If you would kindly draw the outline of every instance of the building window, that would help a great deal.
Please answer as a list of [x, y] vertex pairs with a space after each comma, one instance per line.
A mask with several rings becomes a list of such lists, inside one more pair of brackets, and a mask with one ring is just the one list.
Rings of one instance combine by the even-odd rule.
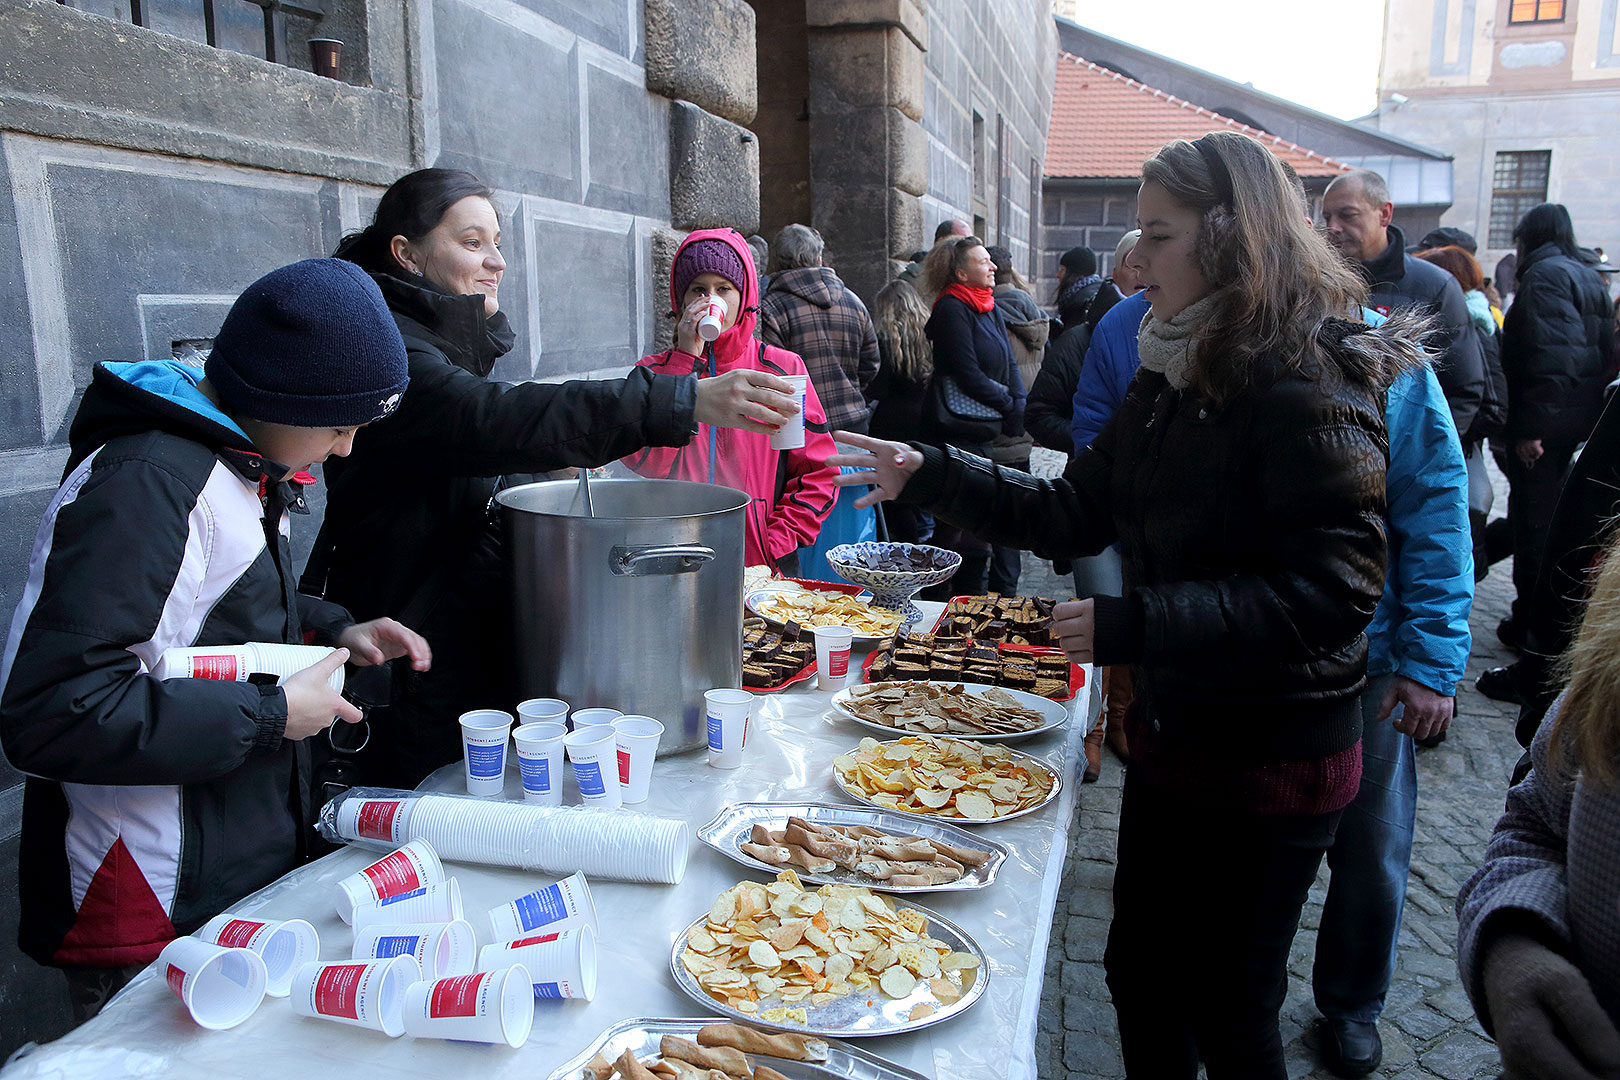
[[972, 197], [981, 202], [985, 199], [986, 183], [986, 170], [985, 121], [982, 115], [975, 110], [972, 114], [971, 145]]
[[1561, 22], [1564, 17], [1564, 0], [1510, 0], [1509, 22], [1513, 24], [1545, 22]]
[[1513, 231], [1526, 211], [1547, 200], [1551, 151], [1517, 151], [1513, 152], [1498, 152], [1495, 157], [1488, 244], [1491, 248], [1509, 248], [1513, 246]]
[[286, 0], [58, 0], [59, 4], [186, 39], [280, 63], [289, 63], [288, 18], [307, 20], [306, 29], [323, 19], [323, 11]]

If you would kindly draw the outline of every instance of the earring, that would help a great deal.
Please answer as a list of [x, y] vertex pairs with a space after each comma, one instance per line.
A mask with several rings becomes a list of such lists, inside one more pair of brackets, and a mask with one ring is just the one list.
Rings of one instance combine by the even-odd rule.
[[418, 277], [423, 277], [424, 273], [421, 269], [417, 268], [413, 268], [412, 271], [413, 274]]

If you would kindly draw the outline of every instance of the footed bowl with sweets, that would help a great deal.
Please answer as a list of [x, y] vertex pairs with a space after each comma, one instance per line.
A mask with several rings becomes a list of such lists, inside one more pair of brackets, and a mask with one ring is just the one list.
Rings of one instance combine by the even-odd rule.
[[917, 622], [923, 616], [911, 599], [922, 589], [948, 580], [961, 565], [961, 554], [932, 546], [906, 543], [869, 541], [836, 546], [826, 553], [826, 559], [833, 570], [846, 580], [870, 590], [872, 606], [905, 612], [905, 623]]

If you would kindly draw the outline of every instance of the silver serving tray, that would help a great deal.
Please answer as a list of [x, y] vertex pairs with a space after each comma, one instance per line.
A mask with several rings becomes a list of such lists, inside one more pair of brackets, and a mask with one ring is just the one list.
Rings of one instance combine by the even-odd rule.
[[774, 876], [783, 869], [756, 859], [741, 850], [755, 824], [781, 829], [790, 815], [814, 822], [840, 826], [866, 826], [898, 836], [918, 836], [960, 847], [990, 852], [990, 859], [981, 866], [968, 868], [968, 873], [956, 881], [937, 885], [897, 887], [840, 866], [827, 873], [812, 873], [798, 866], [791, 867], [803, 881], [824, 884], [833, 883], [863, 886], [872, 890], [901, 895], [931, 892], [968, 891], [989, 887], [1009, 853], [1003, 845], [982, 838], [939, 819], [921, 821], [885, 810], [820, 803], [747, 802], [729, 805], [698, 831], [698, 839], [735, 861]]
[[[846, 785], [835, 764], [830, 766], [833, 781], [844, 794], [858, 802], [912, 821], [941, 823], [959, 826], [969, 825], [973, 826], [988, 825], [1017, 819], [1040, 811], [1053, 802], [1061, 793], [1063, 780], [1060, 770], [1042, 758], [1009, 749], [1014, 759], [1025, 766], [1036, 765], [1052, 776], [1053, 784], [1047, 797], [1038, 804], [1010, 814], [988, 819], [976, 819], [925, 814], [885, 807], [874, 802], [861, 791]], [[860, 750], [858, 745], [844, 753], [852, 754]], [[903, 733], [899, 737], [907, 737], [910, 733]], [[884, 741], [885, 745], [898, 739]], [[955, 736], [939, 736], [945, 738], [955, 738]]]
[[[702, 1026], [723, 1021], [716, 1017], [696, 1018], [636, 1018], [623, 1020], [606, 1030], [585, 1050], [548, 1076], [547, 1080], [590, 1080], [584, 1066], [599, 1052], [611, 1062], [629, 1048], [643, 1059], [659, 1051], [661, 1037], [671, 1035], [696, 1040], [697, 1033]], [[925, 1076], [884, 1060], [850, 1045], [829, 1041], [828, 1061], [820, 1063], [799, 1062], [750, 1054], [755, 1063], [764, 1063], [793, 1080], [929, 1080]]]
[[[874, 985], [869, 991], [857, 991], [819, 1006], [810, 1006], [807, 999], [798, 1005], [807, 1009], [807, 1025], [768, 1022], [759, 1016], [742, 1012], [708, 994], [681, 962], [690, 932], [706, 925], [709, 913], [705, 912], [679, 934], [670, 953], [670, 967], [677, 986], [690, 997], [714, 1011], [741, 1022], [761, 1028], [843, 1038], [883, 1036], [919, 1030], [960, 1015], [983, 995], [988, 978], [988, 962], [982, 950], [966, 932], [931, 910], [914, 904], [903, 905], [919, 910], [928, 919], [928, 935], [948, 945], [954, 951], [967, 952], [980, 959], [970, 986], [965, 983], [962, 997], [948, 1005], [937, 1000], [926, 979], [919, 979], [911, 994], [901, 999], [891, 999]], [[919, 1003], [929, 1003], [936, 1010], [930, 1015], [912, 1021], [907, 1014]], [[787, 1004], [774, 996], [758, 1002], [761, 1011]]]
[[[847, 687], [834, 694], [831, 703], [833, 710], [846, 719], [865, 727], [894, 736], [921, 734], [939, 734], [945, 737], [970, 741], [1007, 742], [1025, 739], [1055, 731], [1069, 722], [1069, 711], [1063, 703], [1027, 692], [988, 684], [938, 681], [936, 685], [959, 685], [970, 694], [981, 696], [985, 690], [999, 689], [1013, 697], [1021, 706], [1040, 713], [1044, 718], [1044, 724], [1024, 731], [995, 733], [932, 733], [887, 725], [858, 716], [847, 707], [854, 696], [855, 687]], [[904, 684], [903, 679], [863, 684], [861, 690]]]

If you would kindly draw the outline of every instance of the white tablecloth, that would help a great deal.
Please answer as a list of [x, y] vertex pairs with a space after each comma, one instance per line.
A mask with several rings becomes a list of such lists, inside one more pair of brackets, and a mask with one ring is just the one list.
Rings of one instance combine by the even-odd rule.
[[[373, 1032], [292, 1015], [286, 999], [268, 999], [252, 1018], [233, 1030], [210, 1032], [196, 1027], [153, 969], [149, 967], [92, 1022], [17, 1062], [3, 1074], [12, 1077], [360, 1077], [542, 1080], [614, 1023], [628, 1017], [702, 1016], [708, 1010], [676, 989], [667, 961], [673, 940], [725, 887], [756, 874], [695, 841], [685, 877], [676, 887], [590, 882], [600, 921], [598, 989], [594, 1001], [538, 1001], [533, 1035], [523, 1049], [387, 1037]], [[1065, 779], [1061, 798], [1033, 816], [977, 827], [1010, 849], [1011, 856], [990, 889], [907, 898], [944, 915], [973, 936], [990, 960], [986, 995], [962, 1016], [912, 1034], [859, 1040], [865, 1049], [939, 1080], [988, 1080], [1035, 1076], [1034, 1044], [1045, 957], [1075, 798], [1089, 684], [1072, 705], [1082, 721], [1015, 746], [1050, 761]], [[658, 760], [649, 801], [635, 811], [685, 819], [695, 831], [729, 803], [764, 800], [850, 802], [831, 781], [830, 760], [872, 732], [829, 712], [830, 693], [814, 691], [814, 681], [758, 701], [744, 766], [732, 772], [709, 768], [703, 751]], [[375, 852], [349, 848], [303, 867], [232, 907], [235, 912], [312, 921], [320, 935], [322, 959], [348, 959], [352, 935], [334, 912], [335, 882], [379, 857]], [[547, 876], [465, 864], [446, 864], [461, 884], [467, 914], [483, 945], [491, 939], [486, 911], [553, 879]], [[436, 773], [423, 787], [460, 790], [460, 765]], [[522, 798], [515, 771], [508, 774], [508, 797]]]

